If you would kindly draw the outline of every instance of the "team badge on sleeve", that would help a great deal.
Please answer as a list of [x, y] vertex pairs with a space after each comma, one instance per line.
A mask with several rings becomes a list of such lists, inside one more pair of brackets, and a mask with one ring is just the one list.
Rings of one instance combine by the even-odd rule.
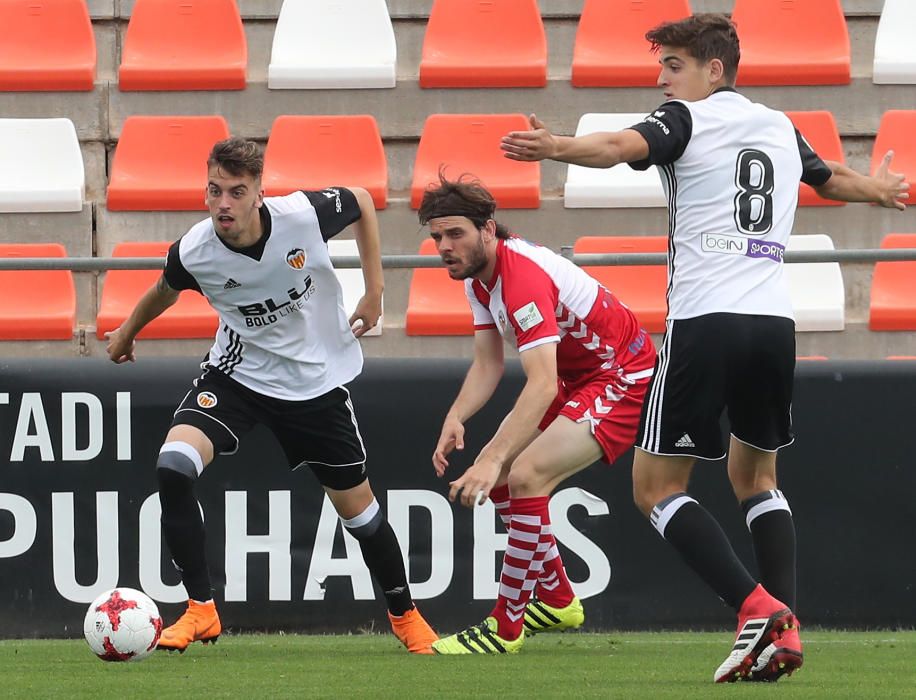
[[216, 395], [209, 391], [205, 391], [197, 394], [197, 402], [200, 407], [206, 409], [216, 406], [218, 402]]
[[529, 303], [515, 311], [513, 315], [519, 326], [524, 332], [543, 322], [543, 317], [538, 308], [534, 302]]
[[297, 270], [301, 270], [304, 266], [306, 261], [306, 254], [304, 250], [300, 248], [296, 248], [289, 251], [286, 256], [287, 265]]

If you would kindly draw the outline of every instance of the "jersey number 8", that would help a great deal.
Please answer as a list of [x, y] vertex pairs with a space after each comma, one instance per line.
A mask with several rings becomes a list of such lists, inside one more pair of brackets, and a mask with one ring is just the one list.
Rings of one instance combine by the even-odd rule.
[[767, 233], [772, 226], [773, 208], [774, 171], [771, 159], [764, 152], [754, 149], [745, 149], [740, 152], [737, 159], [735, 180], [738, 192], [735, 198], [735, 219], [738, 230], [747, 235], [758, 236]]

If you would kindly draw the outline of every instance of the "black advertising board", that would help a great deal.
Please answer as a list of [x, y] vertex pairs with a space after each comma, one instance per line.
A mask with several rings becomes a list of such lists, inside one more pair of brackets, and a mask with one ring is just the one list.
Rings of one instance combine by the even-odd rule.
[[[4, 637], [79, 636], [86, 606], [100, 591], [119, 585], [141, 588], [158, 602], [168, 622], [181, 611], [185, 595], [161, 539], [154, 461], [174, 410], [200, 369], [194, 359], [143, 359], [123, 367], [95, 359], [6, 361], [0, 364], [0, 613]], [[916, 480], [909, 431], [916, 407], [916, 362], [845, 363], [809, 362], [799, 366], [793, 411], [798, 439], [780, 458], [780, 484], [795, 513], [799, 552], [799, 615], [806, 624], [862, 628], [916, 625], [916, 565], [910, 533]], [[386, 627], [383, 598], [373, 587], [355, 542], [345, 534], [309, 470], [287, 471], [281, 450], [267, 430], [257, 428], [244, 438], [238, 454], [217, 458], [196, 484], [207, 526], [209, 563], [224, 624], [231, 629], [340, 631]], [[413, 592], [425, 615], [440, 629], [451, 630], [475, 622], [488, 612], [496, 593], [504, 531], [489, 504], [472, 511], [447, 503], [447, 480], [436, 479], [430, 461], [442, 419], [463, 378], [468, 363], [456, 360], [371, 360], [351, 389], [368, 455], [370, 480], [405, 550]], [[551, 501], [552, 521], [570, 576], [585, 604], [589, 629], [721, 628], [731, 626], [733, 615], [695, 578], [632, 505], [629, 454], [612, 467], [597, 463], [560, 487]], [[690, 490], [721, 522], [739, 553], [753, 571], [753, 556], [742, 515], [727, 485], [724, 462], [698, 464]], [[467, 447], [453, 460], [452, 479], [473, 459], [515, 400], [523, 380], [518, 364], [511, 362], [495, 398], [467, 424]]]

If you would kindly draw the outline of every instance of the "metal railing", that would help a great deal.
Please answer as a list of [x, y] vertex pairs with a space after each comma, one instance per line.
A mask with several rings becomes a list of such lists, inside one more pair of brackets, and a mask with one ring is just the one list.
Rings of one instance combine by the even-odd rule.
[[[0, 258], [0, 270], [69, 270], [77, 272], [90, 272], [112, 270], [133, 270], [162, 269], [166, 258], [134, 257], [64, 257], [60, 258]], [[916, 261], [916, 248], [904, 249], [816, 250], [786, 252], [783, 259], [788, 263], [863, 263], [901, 261]], [[564, 246], [559, 252], [579, 266], [613, 266], [626, 265], [637, 266], [664, 265], [667, 261], [666, 253], [589, 254], [573, 254], [571, 247]], [[387, 269], [424, 268], [436, 268], [441, 266], [440, 258], [435, 255], [382, 255], [382, 266]], [[331, 260], [334, 267], [341, 269], [361, 267], [359, 256], [332, 256]]]

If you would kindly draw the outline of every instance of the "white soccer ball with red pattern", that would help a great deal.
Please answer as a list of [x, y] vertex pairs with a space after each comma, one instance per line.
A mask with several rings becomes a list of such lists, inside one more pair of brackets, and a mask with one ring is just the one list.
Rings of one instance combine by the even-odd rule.
[[145, 594], [135, 589], [120, 587], [104, 593], [94, 600], [87, 611], [84, 621], [84, 635], [92, 651], [103, 661], [136, 661], [144, 659], [155, 651], [162, 629], [162, 621], [156, 604]]

